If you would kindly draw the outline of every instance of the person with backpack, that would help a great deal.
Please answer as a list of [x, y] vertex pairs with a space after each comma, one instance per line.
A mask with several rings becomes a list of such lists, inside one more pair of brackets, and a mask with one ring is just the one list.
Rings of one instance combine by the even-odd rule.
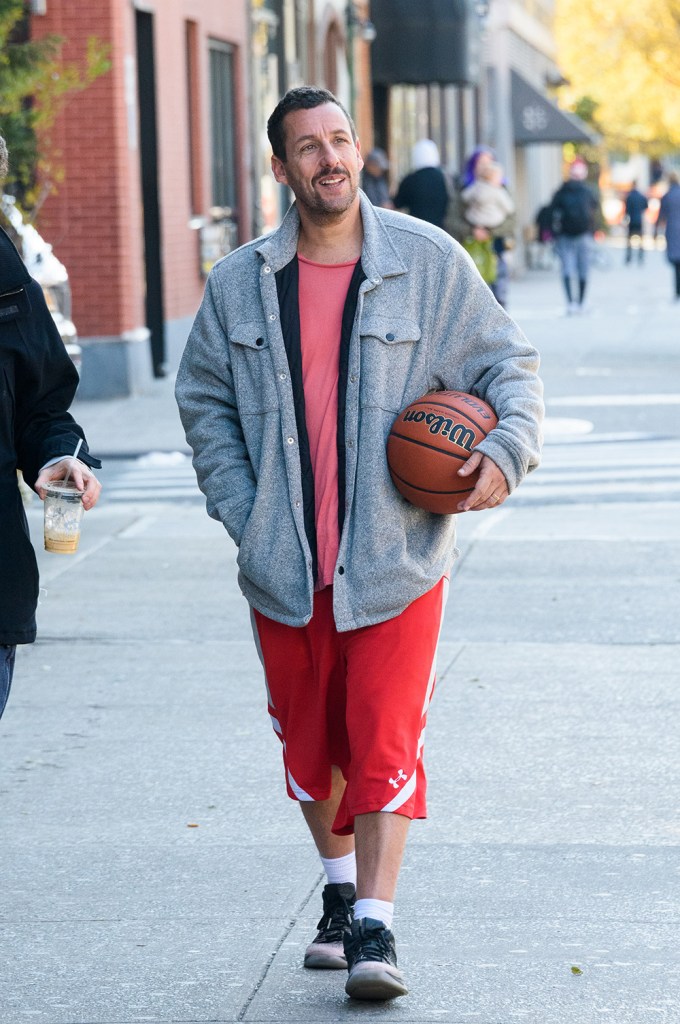
[[[596, 197], [585, 182], [588, 174], [587, 163], [578, 156], [570, 165], [568, 179], [556, 192], [551, 200], [552, 220], [552, 232], [555, 238], [555, 249], [560, 261], [562, 277], [567, 303], [567, 316], [583, 312], [588, 279], [593, 234], [595, 227], [595, 216], [598, 205]], [[571, 286], [574, 278], [576, 287]]]

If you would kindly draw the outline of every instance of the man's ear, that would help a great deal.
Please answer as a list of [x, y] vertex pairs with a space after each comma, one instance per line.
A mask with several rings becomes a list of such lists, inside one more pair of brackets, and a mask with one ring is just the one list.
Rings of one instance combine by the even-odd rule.
[[274, 155], [271, 156], [271, 168], [276, 181], [281, 184], [288, 184], [285, 166], [282, 160]]
[[358, 161], [358, 168], [359, 170], [363, 169], [364, 165], [364, 161], [361, 152], [360, 142], [358, 138], [355, 144], [357, 153]]

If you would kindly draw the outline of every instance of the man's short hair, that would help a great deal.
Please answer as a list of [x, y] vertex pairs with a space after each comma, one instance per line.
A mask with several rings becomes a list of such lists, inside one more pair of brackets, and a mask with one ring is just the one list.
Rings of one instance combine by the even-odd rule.
[[273, 154], [284, 163], [286, 159], [284, 119], [289, 113], [303, 109], [311, 109], [329, 103], [333, 103], [343, 112], [349, 123], [353, 141], [357, 140], [356, 128], [349, 113], [335, 95], [328, 90], [309, 86], [301, 86], [289, 90], [279, 102], [269, 118], [267, 125], [267, 132]]
[[6, 178], [9, 170], [8, 159], [8, 152], [5, 140], [1, 135], [0, 138], [0, 183]]

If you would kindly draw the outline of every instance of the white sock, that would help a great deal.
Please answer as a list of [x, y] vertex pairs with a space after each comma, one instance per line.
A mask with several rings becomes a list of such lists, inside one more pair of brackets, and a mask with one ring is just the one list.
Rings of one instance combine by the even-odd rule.
[[359, 899], [355, 903], [354, 914], [355, 920], [362, 918], [367, 918], [376, 919], [382, 921], [388, 929], [391, 929], [394, 912], [394, 903], [371, 898]]
[[326, 873], [328, 883], [340, 884], [349, 882], [356, 885], [356, 862], [355, 851], [344, 856], [337, 858], [320, 858], [324, 869]]

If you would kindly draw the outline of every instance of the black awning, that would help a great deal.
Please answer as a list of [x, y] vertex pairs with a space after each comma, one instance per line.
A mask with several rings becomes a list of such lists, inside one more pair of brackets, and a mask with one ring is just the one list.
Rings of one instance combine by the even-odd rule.
[[585, 123], [575, 115], [563, 111], [539, 92], [515, 71], [511, 69], [511, 96], [514, 139], [516, 146], [537, 143], [595, 142], [596, 138]]
[[378, 85], [412, 84], [419, 85], [432, 83], [466, 85], [477, 84], [479, 77], [480, 55], [480, 28], [474, 0], [371, 0], [370, 15], [377, 33], [371, 49], [371, 66], [373, 82]]

